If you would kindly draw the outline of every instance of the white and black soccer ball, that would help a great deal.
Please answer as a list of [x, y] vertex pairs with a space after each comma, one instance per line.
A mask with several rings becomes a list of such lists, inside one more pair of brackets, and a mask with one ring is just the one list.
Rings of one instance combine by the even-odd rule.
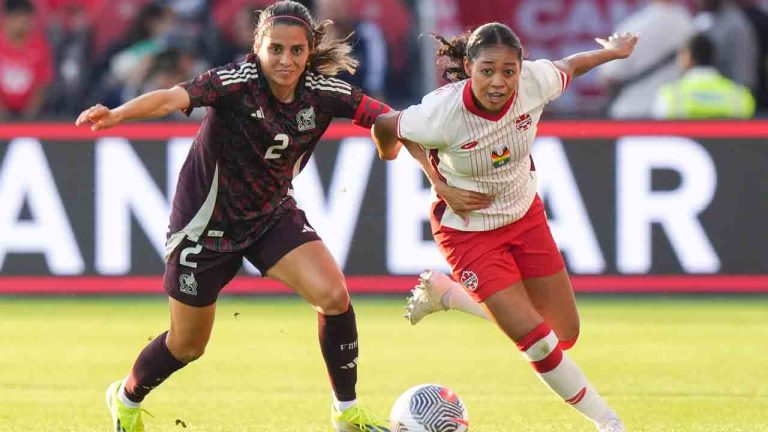
[[447, 387], [435, 384], [423, 384], [412, 387], [399, 396], [392, 408], [390, 415], [390, 420], [392, 432], [466, 432], [469, 426], [467, 408], [457, 394]]

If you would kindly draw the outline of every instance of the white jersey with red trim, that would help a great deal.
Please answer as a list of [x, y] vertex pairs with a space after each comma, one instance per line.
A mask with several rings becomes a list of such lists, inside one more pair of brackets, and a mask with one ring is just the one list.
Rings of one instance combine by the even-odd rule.
[[531, 147], [536, 135], [537, 125], [545, 105], [560, 96], [567, 87], [570, 77], [548, 60], [523, 61], [518, 90], [497, 115], [491, 115], [478, 109], [471, 95], [471, 82], [467, 80], [447, 85], [425, 96], [420, 104], [411, 106], [402, 111], [398, 119], [398, 137], [418, 143], [428, 150], [433, 167], [450, 186], [495, 195], [494, 203], [487, 209], [471, 212], [468, 226], [439, 198], [433, 216], [443, 226], [465, 231], [484, 231], [496, 229], [520, 219], [528, 210], [535, 196], [537, 186], [535, 168], [530, 155]]

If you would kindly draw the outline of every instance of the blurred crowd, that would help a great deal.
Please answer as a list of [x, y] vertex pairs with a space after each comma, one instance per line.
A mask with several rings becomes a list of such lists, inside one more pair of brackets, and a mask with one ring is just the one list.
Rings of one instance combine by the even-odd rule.
[[684, 3], [671, 0], [649, 0], [646, 5], [618, 24], [616, 31], [633, 31], [642, 35], [634, 53], [627, 61], [609, 63], [599, 70], [612, 95], [608, 108], [609, 117], [620, 119], [635, 118], [685, 119], [690, 118], [751, 118], [757, 109], [763, 112], [768, 106], [768, 14], [755, 2], [748, 0], [697, 0], [691, 13]]
[[[271, 4], [270, 0], [0, 0], [0, 120], [26, 120], [42, 118], [68, 118], [86, 106], [99, 102], [114, 107], [144, 92], [172, 86], [212, 67], [239, 60], [252, 49], [255, 11]], [[408, 64], [418, 55], [415, 45], [406, 42], [415, 37], [413, 8], [405, 0], [315, 0], [302, 2], [314, 12], [315, 16], [335, 21], [335, 36], [343, 37], [354, 31], [354, 55], [362, 61], [358, 74], [342, 77], [365, 89], [369, 93], [399, 104], [412, 100], [418, 92], [418, 80], [410, 77], [416, 73]]]
[[[69, 118], [86, 106], [100, 102], [112, 108], [143, 92], [172, 86], [214, 66], [239, 60], [252, 48], [255, 12], [273, 0], [0, 0], [0, 121]], [[763, 3], [746, 0], [625, 0], [632, 6], [613, 14], [609, 29], [640, 32], [641, 38], [635, 53], [629, 60], [611, 63], [597, 70], [598, 103], [583, 103], [590, 94], [566, 97], [553, 111], [577, 115], [602, 113], [613, 118], [749, 117], [768, 108], [768, 20]], [[528, 39], [521, 16], [544, 3], [509, 0], [302, 0], [317, 18], [333, 20], [338, 38], [353, 32], [354, 54], [362, 63], [356, 75], [342, 77], [397, 107], [413, 102], [439, 82], [430, 81], [432, 62], [422, 61], [431, 53], [418, 51], [429, 45], [417, 43], [420, 34], [435, 30], [447, 35], [480, 23], [499, 20], [511, 25], [528, 45]], [[563, 4], [578, 5], [581, 0], [562, 0]], [[533, 57], [543, 52], [533, 43]], [[500, 14], [512, 9], [517, 17]]]

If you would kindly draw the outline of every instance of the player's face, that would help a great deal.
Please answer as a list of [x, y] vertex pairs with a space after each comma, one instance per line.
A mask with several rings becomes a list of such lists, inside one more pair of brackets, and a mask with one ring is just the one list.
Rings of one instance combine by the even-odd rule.
[[465, 70], [472, 80], [472, 92], [482, 108], [492, 113], [499, 112], [505, 104], [514, 94], [518, 86], [521, 67], [521, 62], [516, 50], [505, 45], [499, 45], [481, 49], [474, 61], [470, 61], [465, 58]]
[[310, 52], [306, 32], [302, 26], [276, 24], [263, 35], [258, 54], [265, 77], [271, 86], [284, 91], [288, 90], [292, 92], [295, 88], [301, 75], [306, 68]]

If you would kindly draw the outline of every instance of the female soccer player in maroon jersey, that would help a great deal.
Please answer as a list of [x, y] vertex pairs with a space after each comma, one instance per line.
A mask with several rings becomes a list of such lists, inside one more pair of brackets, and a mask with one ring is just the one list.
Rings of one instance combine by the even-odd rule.
[[127, 377], [110, 385], [106, 399], [117, 432], [143, 431], [140, 404], [146, 395], [174, 372], [202, 355], [212, 330], [217, 293], [235, 276], [245, 257], [265, 275], [285, 283], [305, 298], [318, 312], [320, 346], [335, 394], [330, 417], [335, 431], [387, 431], [386, 423], [356, 405], [358, 342], [355, 317], [342, 272], [294, 200], [291, 180], [303, 169], [319, 139], [335, 117], [352, 118], [359, 126], [370, 127], [376, 116], [390, 108], [363, 94], [361, 90], [331, 76], [343, 70], [354, 72], [358, 62], [349, 56], [351, 48], [345, 41], [326, 39], [325, 32], [331, 21], [316, 23], [307, 9], [295, 1], [280, 1], [260, 12], [252, 53], [241, 62], [219, 67], [172, 88], [144, 94], [112, 110], [97, 104], [79, 115], [76, 125], [90, 123], [93, 131], [109, 128], [125, 121], [161, 117], [178, 110], [188, 113], [196, 107], [207, 106], [208, 111], [182, 169], [174, 199], [167, 244], [164, 286], [170, 298], [170, 329], [149, 343], [139, 355]]
[[451, 83], [424, 97], [421, 103], [397, 113], [384, 114], [376, 119], [372, 132], [381, 158], [395, 159], [402, 143], [419, 162], [435, 188], [438, 198], [432, 207], [431, 218], [433, 235], [459, 284], [436, 272], [425, 273], [409, 302], [407, 315], [413, 324], [428, 313], [452, 307], [492, 319], [516, 344], [544, 382], [567, 402], [595, 423], [601, 432], [623, 432], [624, 428], [618, 416], [601, 398], [578, 367], [563, 351], [574, 343], [578, 334], [579, 322], [572, 288], [561, 256], [548, 227], [543, 205], [536, 192], [536, 172], [530, 152], [539, 119], [546, 104], [563, 93], [572, 77], [580, 75], [603, 63], [630, 56], [637, 39], [633, 34], [612, 35], [608, 40], [598, 40], [604, 49], [576, 54], [558, 61], [523, 61], [520, 40], [508, 26], [498, 23], [489, 23], [449, 41], [437, 36], [441, 46], [437, 52], [447, 65], [444, 76]]

